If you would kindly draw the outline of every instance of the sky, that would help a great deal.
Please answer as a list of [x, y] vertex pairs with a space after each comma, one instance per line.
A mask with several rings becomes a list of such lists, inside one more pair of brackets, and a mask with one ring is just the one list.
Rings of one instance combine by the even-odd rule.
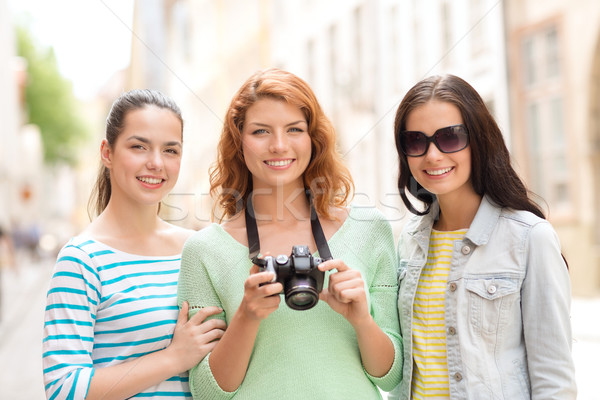
[[14, 21], [26, 21], [36, 41], [44, 46], [50, 46], [54, 48], [60, 72], [66, 78], [72, 81], [75, 95], [82, 100], [91, 99], [116, 71], [123, 69], [129, 64], [133, 13], [133, 0], [7, 0]]

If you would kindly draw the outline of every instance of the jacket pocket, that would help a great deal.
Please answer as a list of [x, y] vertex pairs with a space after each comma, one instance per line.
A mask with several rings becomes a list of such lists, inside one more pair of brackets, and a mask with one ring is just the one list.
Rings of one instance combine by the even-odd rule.
[[469, 299], [469, 318], [474, 327], [482, 334], [496, 334], [501, 327], [506, 325], [507, 321], [511, 318], [511, 310], [519, 298], [520, 289], [519, 278], [507, 277], [490, 276], [488, 277], [473, 277], [465, 278], [465, 285]]

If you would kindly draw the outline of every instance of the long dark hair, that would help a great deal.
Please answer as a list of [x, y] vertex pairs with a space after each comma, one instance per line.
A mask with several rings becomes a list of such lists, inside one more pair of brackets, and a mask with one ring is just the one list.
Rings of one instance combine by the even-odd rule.
[[[123, 130], [126, 115], [130, 112], [151, 105], [172, 111], [181, 122], [182, 132], [183, 130], [183, 120], [181, 112], [176, 103], [170, 98], [158, 91], [149, 89], [136, 89], [124, 93], [117, 98], [113, 103], [106, 121], [106, 138], [108, 145], [112, 148]], [[88, 212], [89, 216], [101, 214], [107, 206], [111, 196], [110, 172], [102, 163], [88, 203]]]
[[[459, 109], [465, 126], [469, 135], [469, 145], [471, 149], [471, 182], [476, 193], [481, 196], [486, 195], [499, 206], [517, 210], [525, 210], [545, 219], [543, 211], [530, 197], [530, 193], [511, 165], [510, 155], [499, 127], [480, 96], [472, 86], [462, 79], [453, 75], [429, 77], [419, 82], [409, 90], [403, 99], [396, 113], [394, 127], [396, 147], [399, 157], [399, 169], [398, 188], [402, 199], [407, 208], [414, 214], [423, 215], [428, 213], [435, 196], [417, 183], [410, 171], [406, 155], [402, 152], [400, 144], [400, 132], [405, 131], [407, 117], [414, 109], [430, 101], [435, 100], [453, 104]], [[425, 204], [425, 211], [418, 211], [407, 196], [407, 191]]]

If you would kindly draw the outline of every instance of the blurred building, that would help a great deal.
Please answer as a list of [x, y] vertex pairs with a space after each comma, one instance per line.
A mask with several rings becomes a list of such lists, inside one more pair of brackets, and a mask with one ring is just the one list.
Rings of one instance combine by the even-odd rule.
[[600, 159], [600, 2], [593, 0], [525, 0], [505, 0], [512, 118], [511, 129], [513, 143], [512, 152], [520, 172], [525, 176], [530, 188], [544, 199], [547, 204], [549, 218], [556, 228], [569, 264], [574, 293], [582, 295], [597, 294], [600, 290]]
[[378, 206], [388, 217], [398, 233], [407, 215], [396, 191], [397, 165], [393, 134], [393, 120], [397, 106], [408, 89], [421, 79], [434, 74], [453, 73], [470, 82], [480, 93], [497, 120], [514, 155], [516, 168], [532, 189], [546, 200], [549, 218], [556, 227], [569, 260], [575, 293], [590, 293], [600, 288], [600, 218], [595, 208], [600, 204], [600, 95], [599, 3], [591, 0], [565, 1], [517, 0], [328, 0], [228, 0], [224, 1], [153, 0], [136, 3], [132, 64], [128, 76], [132, 87], [153, 87], [171, 94], [182, 107], [186, 124], [184, 159], [181, 178], [165, 209], [172, 220], [196, 228], [209, 223], [211, 204], [208, 194], [208, 168], [215, 158], [216, 145], [228, 102], [245, 79], [258, 69], [274, 66], [296, 73], [311, 85], [338, 132], [338, 143], [356, 182], [356, 204]]
[[208, 168], [215, 158], [215, 151], [224, 113], [232, 96], [246, 78], [258, 69], [274, 66], [296, 73], [310, 84], [338, 131], [338, 143], [356, 182], [356, 204], [378, 206], [399, 230], [406, 212], [396, 192], [397, 166], [393, 133], [393, 117], [403, 94], [418, 80], [435, 73], [453, 72], [472, 82], [480, 91], [503, 125], [508, 126], [508, 109], [502, 8], [489, 1], [481, 0], [442, 1], [344, 0], [325, 1], [285, 0], [223, 1], [153, 0], [136, 3], [130, 83], [135, 87], [152, 87], [164, 90], [177, 99], [183, 110], [186, 124], [184, 163], [179, 184], [170, 199], [172, 216], [196, 227], [208, 223], [211, 204], [208, 197]]
[[25, 125], [25, 88], [27, 81], [27, 65], [25, 60], [17, 56], [16, 39], [11, 13], [5, 0], [0, 0], [0, 119], [2, 123], [0, 127], [0, 226], [12, 235], [17, 248], [36, 246], [39, 235], [40, 206], [42, 199], [42, 164], [43, 152], [40, 131], [35, 125]]
[[10, 225], [11, 206], [14, 195], [15, 179], [18, 172], [17, 163], [18, 154], [14, 150], [19, 147], [18, 134], [21, 122], [20, 115], [17, 70], [17, 63], [14, 33], [12, 29], [12, 23], [6, 0], [0, 0], [0, 119], [1, 123], [0, 128], [0, 228], [8, 229]]

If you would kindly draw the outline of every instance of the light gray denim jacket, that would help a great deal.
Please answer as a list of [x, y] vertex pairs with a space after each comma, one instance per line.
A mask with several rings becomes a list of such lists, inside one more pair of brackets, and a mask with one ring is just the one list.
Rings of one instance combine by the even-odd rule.
[[[576, 399], [575, 373], [571, 354], [570, 297], [570, 283], [568, 271], [562, 259], [558, 238], [550, 223], [528, 212], [500, 209], [485, 196], [464, 239], [455, 241], [446, 289], [445, 318], [450, 399], [504, 399], [508, 400], [529, 399]], [[412, 318], [415, 293], [421, 272], [426, 262], [430, 235], [435, 216], [439, 214], [439, 206], [436, 201], [426, 216], [412, 218], [404, 228], [398, 246], [399, 314], [404, 346], [403, 382], [390, 394], [389, 399], [409, 399], [413, 369], [412, 346]]]

